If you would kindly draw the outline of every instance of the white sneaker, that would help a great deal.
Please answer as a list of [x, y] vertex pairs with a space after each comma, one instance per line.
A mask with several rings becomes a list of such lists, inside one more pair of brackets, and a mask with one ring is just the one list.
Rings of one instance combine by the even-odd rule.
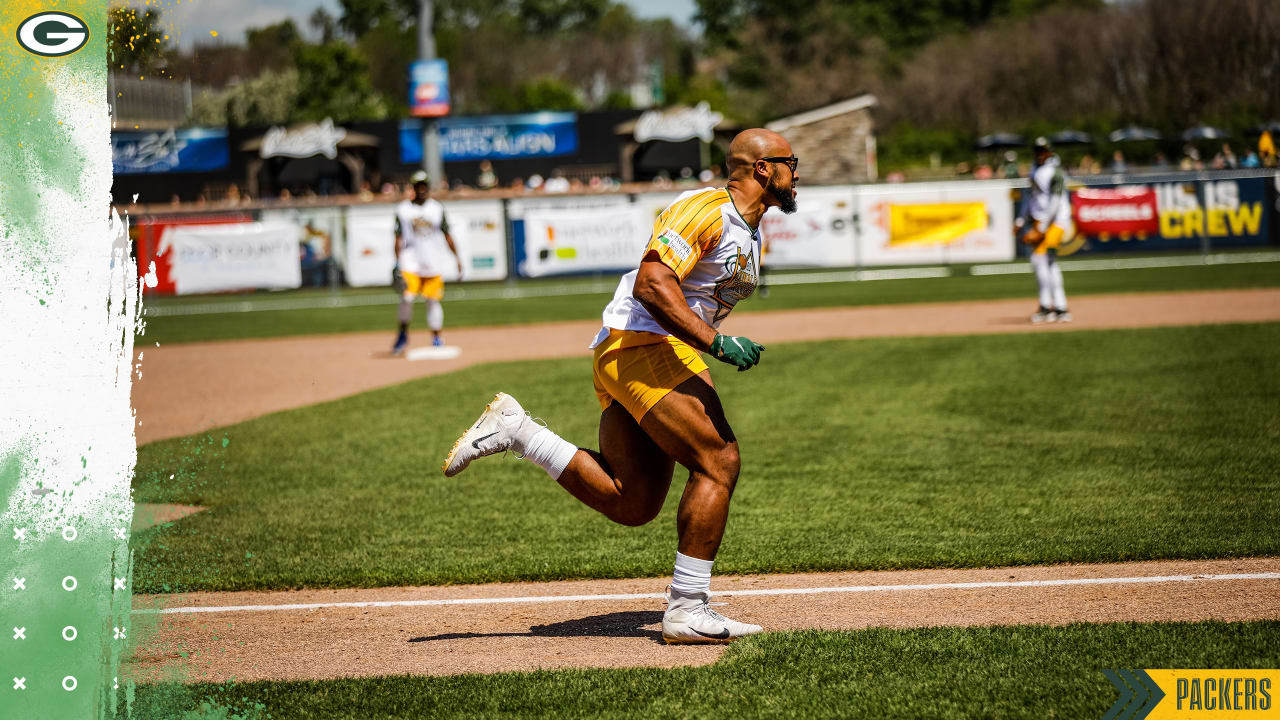
[[682, 594], [668, 586], [667, 591], [668, 606], [664, 616], [662, 626], [663, 638], [669, 644], [685, 644], [728, 643], [736, 638], [761, 632], [762, 626], [743, 623], [726, 618], [709, 606], [709, 593]]
[[507, 394], [499, 392], [489, 404], [476, 422], [456, 442], [442, 465], [445, 476], [452, 477], [465, 469], [474, 459], [512, 449], [517, 439], [528, 426], [535, 425], [517, 401]]
[[1048, 309], [1040, 308], [1031, 316], [1030, 320], [1032, 324], [1040, 324], [1055, 321], [1054, 312]]
[[1072, 314], [1066, 310], [1058, 310], [1054, 312], [1055, 318], [1055, 322], [1064, 323], [1068, 323], [1072, 322], [1073, 318]]

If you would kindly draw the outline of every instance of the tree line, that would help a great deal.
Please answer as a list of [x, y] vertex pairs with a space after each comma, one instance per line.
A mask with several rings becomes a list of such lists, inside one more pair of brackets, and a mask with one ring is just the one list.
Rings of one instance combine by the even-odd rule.
[[[870, 91], [880, 99], [876, 117], [883, 165], [908, 164], [935, 152], [957, 157], [967, 154], [976, 135], [999, 130], [1039, 133], [1070, 127], [1096, 132], [1136, 123], [1172, 134], [1200, 121], [1236, 130], [1280, 116], [1280, 2], [1265, 0], [920, 0], [698, 0], [695, 27], [682, 27], [669, 20], [644, 20], [615, 0], [439, 0], [434, 4], [438, 55], [449, 59], [455, 112], [466, 114], [554, 109], [628, 108], [638, 86], [661, 104], [704, 101], [742, 124], [756, 124]], [[341, 122], [398, 117], [406, 111], [406, 65], [417, 56], [417, 0], [341, 0], [338, 17], [318, 8], [307, 20], [312, 40], [291, 20], [248, 31], [243, 43], [204, 44], [179, 54], [159, 28], [158, 10], [112, 9], [112, 70], [181, 78], [215, 89], [198, 100], [195, 122], [257, 124], [331, 118]]]

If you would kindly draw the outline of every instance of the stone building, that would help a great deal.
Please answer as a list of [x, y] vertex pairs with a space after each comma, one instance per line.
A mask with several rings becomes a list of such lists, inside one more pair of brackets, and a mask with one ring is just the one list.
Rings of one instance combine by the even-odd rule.
[[853, 98], [769, 122], [766, 128], [781, 133], [791, 144], [795, 155], [800, 158], [800, 177], [802, 185], [840, 185], [871, 182], [877, 179], [876, 147], [872, 109], [878, 101], [872, 94], [863, 94]]

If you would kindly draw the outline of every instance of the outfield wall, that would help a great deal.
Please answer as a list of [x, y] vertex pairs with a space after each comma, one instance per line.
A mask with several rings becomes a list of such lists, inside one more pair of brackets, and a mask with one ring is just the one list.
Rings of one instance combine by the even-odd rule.
[[[132, 232], [147, 292], [178, 294], [308, 286], [389, 286], [394, 259], [393, 203], [218, 210], [199, 214], [178, 211], [135, 216]], [[1027, 251], [1015, 243], [1012, 228], [1026, 180], [991, 180], [799, 188], [796, 214], [767, 213], [761, 227], [766, 265], [785, 268], [899, 266], [1008, 262]], [[446, 276], [450, 282], [618, 273], [633, 267], [648, 239], [653, 219], [679, 194], [679, 190], [648, 193], [534, 196], [513, 198], [444, 200], [451, 231], [463, 260], [464, 276]], [[1220, 250], [1280, 243], [1280, 174], [1254, 172], [1161, 177], [1139, 183], [1124, 177], [1091, 178], [1071, 184], [1076, 228], [1060, 254]], [[290, 243], [297, 246], [297, 271], [287, 268]]]

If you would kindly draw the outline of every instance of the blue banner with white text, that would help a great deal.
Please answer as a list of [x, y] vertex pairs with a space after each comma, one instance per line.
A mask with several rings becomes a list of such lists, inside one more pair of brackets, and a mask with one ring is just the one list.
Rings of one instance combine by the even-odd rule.
[[193, 128], [179, 130], [171, 128], [163, 131], [147, 132], [116, 132], [111, 135], [114, 173], [119, 175], [156, 173], [205, 172], [221, 170], [228, 166], [230, 159], [227, 130], [223, 129]]
[[[578, 150], [577, 115], [571, 112], [541, 112], [517, 115], [454, 117], [438, 120], [437, 125], [442, 159], [446, 162], [548, 157], [572, 154]], [[406, 120], [401, 122], [399, 131], [401, 164], [414, 165], [422, 162], [422, 121]]]

